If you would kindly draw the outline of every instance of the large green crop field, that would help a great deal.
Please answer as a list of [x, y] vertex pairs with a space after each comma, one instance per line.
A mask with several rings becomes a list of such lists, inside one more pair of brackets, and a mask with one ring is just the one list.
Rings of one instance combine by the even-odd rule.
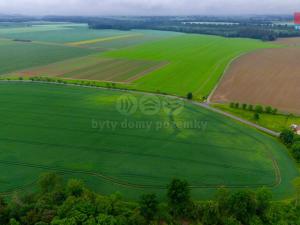
[[[215, 113], [186, 102], [180, 114], [170, 114], [170, 106], [174, 106], [174, 100], [162, 97], [155, 98], [134, 94], [130, 101], [117, 105], [124, 92], [99, 89], [25, 82], [0, 82], [0, 123], [1, 127], [0, 146], [0, 192], [9, 194], [17, 190], [30, 189], [42, 172], [56, 171], [67, 177], [81, 178], [96, 191], [107, 195], [119, 190], [128, 198], [134, 199], [144, 192], [154, 192], [162, 196], [169, 181], [175, 177], [188, 180], [197, 199], [210, 199], [218, 187], [225, 186], [236, 189], [253, 188], [266, 186], [272, 189], [277, 199], [288, 198], [294, 194], [292, 180], [299, 174], [285, 147], [272, 138]], [[117, 82], [114, 86], [153, 92], [161, 92], [183, 96], [190, 92], [199, 99], [208, 95], [216, 85], [228, 64], [235, 58], [241, 54], [263, 48], [276, 47], [272, 44], [248, 39], [233, 39], [202, 35], [193, 35], [170, 32], [140, 30], [136, 31], [92, 30], [83, 24], [55, 23], [31, 23], [27, 24], [0, 24], [0, 76], [50, 76], [66, 78], [104, 81]], [[140, 108], [144, 100], [144, 107], [153, 107], [153, 102], [160, 103], [159, 111], [150, 115]], [[133, 114], [123, 116], [117, 106], [137, 109]]]
[[[33, 40], [35, 44], [54, 46], [63, 49], [67, 46], [73, 46], [82, 51], [90, 49], [90, 51], [99, 52], [98, 57], [99, 62], [94, 67], [90, 68], [89, 56], [80, 62], [80, 69], [77, 63], [73, 63], [73, 69], [69, 60], [62, 61], [58, 64], [48, 65], [44, 68], [25, 68], [30, 74], [41, 75], [56, 76], [79, 79], [89, 79], [104, 81], [110, 81], [123, 82], [134, 81], [127, 87], [145, 91], [158, 91], [170, 94], [185, 96], [189, 92], [193, 92], [194, 96], [199, 99], [208, 96], [219, 80], [228, 64], [235, 58], [244, 53], [262, 48], [274, 47], [274, 45], [255, 40], [243, 39], [234, 39], [202, 35], [190, 35], [172, 32], [152, 31], [130, 31], [126, 32], [107, 30], [91, 30], [81, 26], [75, 28], [48, 32], [25, 32], [18, 34], [10, 34], [10, 37]], [[122, 60], [129, 63], [123, 66], [118, 67], [111, 66], [109, 70], [100, 63], [108, 59], [118, 61]], [[157, 66], [148, 68], [146, 65], [145, 70], [135, 69], [135, 63], [130, 62], [147, 62], [145, 64], [156, 64], [165, 66]], [[121, 76], [116, 75], [116, 69], [122, 72]], [[131, 65], [132, 71], [126, 72]], [[55, 68], [49, 72], [48, 67]], [[79, 70], [83, 75], [77, 75]], [[109, 79], [112, 77], [117, 77], [117, 79]], [[39, 74], [35, 71], [43, 71]], [[64, 75], [61, 71], [67, 71]], [[70, 74], [70, 70], [75, 72]], [[22, 76], [25, 71], [21, 71]]]
[[[148, 60], [112, 59], [108, 60], [102, 57], [95, 58], [95, 53], [101, 53], [101, 52], [154, 42], [176, 36], [183, 35], [179, 33], [141, 30], [137, 31], [97, 30], [90, 29], [84, 24], [56, 23], [44, 23], [12, 24], [8, 23], [0, 26], [0, 44], [1, 48], [0, 57], [0, 75], [11, 75], [25, 76], [33, 74], [43, 76], [47, 75], [52, 76], [59, 74], [60, 77], [80, 79], [91, 79], [105, 81], [130, 81], [161, 67], [166, 62], [160, 62], [153, 60]], [[48, 72], [48, 67], [57, 69], [52, 69]], [[112, 62], [107, 64], [102, 63], [108, 61]], [[46, 68], [39, 68], [44, 65]], [[42, 71], [40, 74], [36, 71]], [[65, 74], [61, 73], [66, 70]], [[81, 56], [87, 56], [86, 58]], [[70, 60], [74, 58], [74, 61]]]
[[261, 48], [274, 47], [273, 45], [259, 41], [243, 39], [232, 39], [212, 36], [198, 35], [181, 35], [181, 36], [142, 45], [130, 48], [105, 53], [105, 56], [120, 58], [168, 61], [168, 65], [161, 69], [153, 72], [134, 82], [137, 89], [148, 91], [159, 91], [177, 95], [185, 96], [189, 92], [193, 92], [195, 96], [200, 98], [208, 95], [217, 83], [224, 71], [227, 65], [236, 57], [246, 52], [252, 51]]
[[0, 39], [0, 75], [1, 75], [15, 71], [22, 70], [28, 68], [44, 65], [72, 58], [88, 55], [95, 52], [94, 50], [78, 48], [76, 47], [64, 46], [50, 45], [46, 44], [30, 43], [21, 42], [4, 39]]
[[111, 42], [105, 42], [95, 43], [85, 46], [92, 48], [110, 49], [114, 49], [144, 43], [155, 40], [181, 35], [180, 33], [172, 32], [151, 31], [145, 30], [122, 31], [114, 30], [99, 30], [89, 29], [86, 24], [51, 23], [49, 24], [30, 24], [27, 26], [16, 27], [12, 26], [0, 27], [0, 38], [17, 39], [36, 41], [40, 42], [63, 43], [70, 43], [97, 39], [102, 38], [109, 38], [129, 35], [133, 38], [124, 38], [124, 40], [111, 40]]
[[[290, 197], [293, 193], [291, 181], [298, 175], [297, 168], [287, 154], [285, 147], [272, 138], [205, 109], [186, 103], [180, 113], [172, 114], [166, 109], [150, 115], [141, 109], [144, 97], [136, 93], [131, 97], [137, 100], [139, 108], [130, 115], [123, 115], [116, 104], [124, 92], [50, 84], [0, 82], [0, 123], [1, 127], [0, 146], [0, 192], [10, 193], [17, 189], [30, 188], [41, 173], [48, 171], [57, 171], [69, 177], [79, 177], [85, 180], [90, 187], [104, 194], [120, 191], [128, 198], [137, 198], [142, 192], [156, 192], [163, 195], [167, 183], [174, 177], [186, 179], [192, 186], [192, 193], [198, 199], [207, 199], [212, 197], [217, 187], [224, 185], [233, 188], [254, 188], [265, 186], [271, 187], [277, 199]], [[161, 102], [164, 106], [171, 100], [161, 97], [154, 102]]]
[[[48, 30], [45, 27], [43, 31], [42, 29], [33, 27], [25, 28], [6, 29], [0, 30], [0, 36], [5, 38], [18, 39], [22, 39], [36, 41], [51, 42], [60, 43], [75, 42], [94, 39], [101, 37], [109, 37], [117, 35], [123, 35], [131, 32], [127, 32], [112, 30], [92, 30], [85, 27], [78, 26], [73, 27], [57, 26], [59, 27], [51, 26], [52, 30]], [[43, 25], [40, 27], [44, 27]]]

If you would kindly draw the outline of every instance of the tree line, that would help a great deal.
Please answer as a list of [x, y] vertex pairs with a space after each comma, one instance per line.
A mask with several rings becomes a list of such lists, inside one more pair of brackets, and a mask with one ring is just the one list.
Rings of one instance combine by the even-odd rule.
[[[300, 36], [300, 30], [297, 30], [292, 26], [283, 23], [286, 21], [291, 21], [293, 20], [292, 16], [211, 16], [175, 16], [137, 17], [95, 17], [73, 16], [54, 16], [36, 17], [18, 16], [0, 15], [0, 22], [13, 22], [17, 23], [22, 22], [40, 21], [61, 22], [87, 23], [91, 29], [115, 29], [122, 30], [143, 29], [147, 29], [188, 33], [215, 35], [226, 37], [235, 37], [259, 39], [265, 41], [273, 41], [280, 37], [296, 37]], [[27, 26], [31, 26], [29, 22]], [[272, 22], [277, 20], [277, 23]]]
[[151, 193], [142, 195], [138, 201], [125, 201], [118, 192], [109, 196], [102, 196], [88, 189], [82, 181], [75, 179], [71, 179], [65, 182], [61, 176], [55, 173], [48, 173], [42, 175], [38, 181], [36, 191], [29, 193], [16, 193], [8, 199], [0, 197], [0, 224], [3, 225], [156, 225], [160, 224], [171, 225], [187, 224], [192, 225], [293, 225], [300, 224], [300, 208], [298, 204], [298, 200], [280, 202], [278, 201], [272, 201], [272, 194], [270, 190], [266, 188], [261, 188], [255, 191], [249, 190], [241, 190], [231, 191], [225, 188], [220, 188], [212, 201], [195, 201], [192, 197], [189, 185], [186, 181], [178, 179], [173, 179], [167, 187], [165, 196], [163, 202], [155, 194]]
[[237, 102], [231, 102], [229, 105], [230, 108], [241, 109], [245, 111], [247, 111], [254, 112], [253, 119], [258, 121], [260, 118], [260, 114], [264, 113], [269, 114], [275, 115], [278, 113], [278, 109], [270, 106], [255, 105], [243, 103], [244, 104], [241, 104]]
[[279, 138], [280, 138], [281, 142], [286, 145], [292, 155], [297, 162], [300, 162], [300, 136], [295, 134], [291, 129], [286, 129], [282, 131]]
[[[242, 18], [235, 18], [234, 23], [229, 18], [223, 18], [226, 22], [220, 22], [200, 23], [194, 22], [196, 18], [191, 19], [187, 17], [187, 22], [183, 22], [185, 18], [155, 17], [149, 17], [145, 18], [112, 18], [98, 19], [94, 18], [93, 20], [88, 21], [89, 27], [92, 29], [116, 29], [121, 30], [144, 29], [148, 29], [166, 31], [170, 31], [187, 33], [191, 33], [212, 35], [216, 35], [225, 37], [246, 38], [259, 39], [265, 41], [273, 41], [281, 37], [296, 37], [300, 36], [300, 31], [291, 26], [279, 24], [275, 24], [267, 20], [254, 20], [250, 19], [246, 20]], [[205, 18], [210, 21], [214, 21], [214, 18]]]

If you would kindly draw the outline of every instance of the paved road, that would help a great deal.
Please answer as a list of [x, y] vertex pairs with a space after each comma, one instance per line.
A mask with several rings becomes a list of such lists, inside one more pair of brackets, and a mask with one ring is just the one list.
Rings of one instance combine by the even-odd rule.
[[239, 117], [223, 111], [215, 108], [206, 103], [202, 103], [194, 102], [192, 103], [195, 104], [205, 108], [211, 111], [213, 111], [217, 113], [221, 114], [225, 116], [233, 119], [237, 121], [255, 128], [266, 133], [276, 137], [279, 137], [280, 133], [278, 132], [273, 131], [264, 127], [258, 125], [249, 121], [243, 119]]
[[279, 137], [280, 133], [271, 130], [251, 122], [243, 119], [239, 117], [223, 111], [215, 108], [211, 106], [207, 103], [202, 103], [194, 101], [190, 101], [184, 98], [170, 95], [166, 95], [153, 93], [139, 91], [129, 90], [119, 89], [115, 89], [102, 87], [84, 86], [85, 85], [68, 84], [58, 83], [41, 81], [19, 80], [13, 81], [1, 80], [0, 82], [25, 82], [27, 83], [32, 82], [48, 84], [52, 84], [70, 86], [78, 86], [86, 88], [101, 89], [117, 91], [132, 93], [136, 93], [149, 95], [153, 95], [166, 97], [180, 99], [186, 102], [192, 103], [192, 104], [206, 109], [225, 116], [235, 120], [246, 125], [253, 127], [272, 136]]

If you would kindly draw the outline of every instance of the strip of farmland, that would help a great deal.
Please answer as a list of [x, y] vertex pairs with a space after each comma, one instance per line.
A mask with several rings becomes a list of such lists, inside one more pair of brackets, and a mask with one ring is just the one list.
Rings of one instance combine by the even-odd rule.
[[299, 62], [300, 54], [300, 48], [280, 48], [276, 49], [267, 49], [246, 55], [235, 61], [229, 69], [223, 80], [212, 97], [212, 102], [228, 102], [235, 101], [243, 103], [270, 105], [279, 109], [284, 112], [300, 114], [300, 104], [299, 100], [300, 92], [299, 86], [300, 82], [300, 66]]

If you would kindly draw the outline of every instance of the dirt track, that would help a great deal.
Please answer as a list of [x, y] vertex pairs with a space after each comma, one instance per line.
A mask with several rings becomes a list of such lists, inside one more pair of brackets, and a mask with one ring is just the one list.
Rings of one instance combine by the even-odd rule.
[[235, 101], [243, 103], [270, 105], [279, 109], [282, 111], [300, 114], [300, 48], [287, 48], [267, 49], [245, 55], [233, 62], [233, 63], [228, 70], [219, 86], [216, 90], [211, 99], [212, 102], [226, 102]]
[[291, 38], [281, 38], [274, 42], [277, 44], [283, 45], [285, 46], [296, 47], [300, 47], [300, 38], [298, 37], [295, 37]]

